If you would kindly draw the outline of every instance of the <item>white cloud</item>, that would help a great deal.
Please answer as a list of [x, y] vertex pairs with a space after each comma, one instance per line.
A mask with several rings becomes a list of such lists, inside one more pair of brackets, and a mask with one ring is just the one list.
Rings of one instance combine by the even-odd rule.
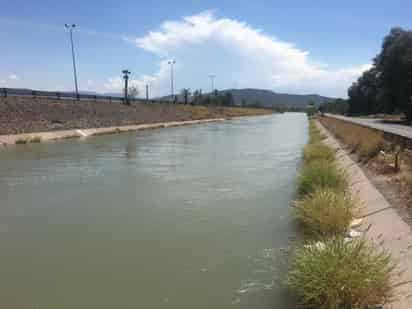
[[9, 80], [19, 80], [19, 77], [15, 74], [10, 74], [8, 77]]
[[[323, 65], [317, 64], [311, 61], [309, 52], [301, 50], [292, 44], [268, 35], [257, 29], [245, 23], [230, 18], [217, 18], [210, 10], [196, 15], [185, 17], [181, 20], [163, 22], [159, 30], [150, 32], [145, 36], [134, 39], [136, 46], [158, 56], [160, 61], [159, 68], [156, 74], [142, 76], [133, 82], [140, 87], [149, 81], [154, 95], [167, 94], [169, 89], [169, 70], [166, 59], [172, 57], [177, 59], [176, 74], [177, 90], [184, 87], [197, 88], [210, 88], [207, 76], [212, 73], [217, 75], [217, 82], [218, 88], [243, 87], [251, 87], [271, 89], [280, 92], [307, 93], [317, 93], [333, 96], [346, 96], [346, 89], [370, 64], [334, 70], [330, 70]], [[108, 85], [118, 88], [121, 84], [121, 78], [109, 79]]]

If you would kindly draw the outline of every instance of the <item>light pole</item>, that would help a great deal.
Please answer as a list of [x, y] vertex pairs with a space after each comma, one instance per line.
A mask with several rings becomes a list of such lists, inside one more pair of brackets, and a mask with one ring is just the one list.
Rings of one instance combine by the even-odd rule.
[[214, 80], [216, 76], [217, 75], [209, 75], [209, 77], [211, 80], [211, 93], [213, 93], [214, 89]]
[[177, 62], [173, 59], [172, 59], [168, 61], [168, 63], [171, 67], [171, 100], [175, 99], [174, 98], [174, 83], [172, 82], [174, 82], [173, 78], [174, 80], [174, 69], [173, 71], [174, 65]]
[[68, 25], [70, 24], [65, 24], [65, 27], [69, 30], [70, 36], [71, 48], [72, 56], [73, 68], [74, 74], [75, 90], [76, 94], [76, 98], [79, 99], [78, 87], [77, 76], [76, 66], [75, 57], [74, 47], [73, 40], [72, 30], [77, 26], [74, 24]]
[[125, 104], [129, 104], [128, 95], [128, 84], [129, 74], [131, 74], [131, 72], [127, 70], [123, 70], [122, 73], [123, 73], [123, 77], [125, 81], [124, 96], [124, 100]]

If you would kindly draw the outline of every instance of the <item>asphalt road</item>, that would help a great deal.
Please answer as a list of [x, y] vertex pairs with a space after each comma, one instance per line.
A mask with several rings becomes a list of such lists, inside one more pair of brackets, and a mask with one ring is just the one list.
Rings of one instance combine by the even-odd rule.
[[350, 117], [338, 115], [327, 114], [327, 116], [332, 117], [350, 122], [364, 126], [380, 130], [386, 132], [412, 139], [412, 127], [410, 126], [402, 125], [398, 124], [386, 123], [381, 119], [362, 118], [356, 117]]

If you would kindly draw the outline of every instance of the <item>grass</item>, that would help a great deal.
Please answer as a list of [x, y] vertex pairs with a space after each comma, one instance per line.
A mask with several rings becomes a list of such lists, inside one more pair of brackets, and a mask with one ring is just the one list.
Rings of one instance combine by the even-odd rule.
[[383, 132], [364, 127], [334, 118], [326, 117], [320, 117], [320, 121], [326, 127], [339, 139], [355, 152], [358, 154], [361, 159], [366, 161], [376, 156], [385, 146], [385, 142]]
[[231, 107], [215, 106], [201, 106], [183, 105], [179, 105], [175, 107], [185, 112], [191, 112], [191, 119], [197, 120], [197, 119], [220, 118], [228, 118], [246, 116], [262, 115], [269, 114], [273, 113], [273, 111], [269, 109]]
[[41, 141], [41, 137], [37, 136], [35, 137], [34, 137], [30, 139], [30, 143], [40, 143]]
[[316, 143], [311, 143], [305, 146], [304, 151], [303, 157], [305, 163], [308, 163], [321, 160], [322, 161], [333, 162], [335, 158], [335, 151], [329, 147], [325, 145], [318, 142]]
[[338, 192], [333, 189], [318, 189], [312, 193], [305, 196], [295, 204], [295, 212], [298, 219], [302, 224], [308, 234], [319, 238], [339, 236], [346, 232], [350, 223], [353, 219], [357, 208], [353, 200], [348, 195], [343, 192]]
[[358, 309], [369, 308], [387, 301], [391, 298], [390, 278], [393, 267], [390, 257], [387, 253], [378, 251], [375, 247], [368, 245], [365, 240], [354, 240], [346, 243], [343, 238], [331, 238], [322, 243], [312, 243], [296, 250], [294, 254], [293, 263], [287, 278], [287, 285], [294, 290], [299, 297], [301, 305], [308, 308], [330, 309], [345, 308]]
[[320, 142], [326, 138], [326, 136], [322, 134], [318, 128], [317, 127], [314, 120], [312, 118], [309, 123], [309, 136], [310, 138], [309, 143], [312, 144]]
[[339, 171], [334, 163], [324, 160], [316, 160], [304, 165], [301, 173], [298, 178], [298, 186], [297, 190], [300, 197], [305, 196], [303, 195], [314, 193], [318, 189], [331, 189], [342, 192], [346, 191], [347, 186], [347, 182], [344, 175]]
[[[306, 234], [319, 240], [297, 248], [292, 257], [292, 262], [286, 283], [296, 294], [301, 305], [306, 308], [333, 309], [360, 309], [369, 308], [382, 303], [390, 299], [392, 290], [389, 281], [394, 266], [389, 255], [369, 245], [362, 239], [346, 241], [343, 237], [355, 215], [357, 206], [348, 193], [348, 183], [345, 174], [339, 171], [335, 163], [335, 151], [321, 142], [325, 138], [316, 126], [315, 122], [311, 119], [309, 128], [310, 138], [309, 144], [304, 149], [303, 161], [304, 165], [298, 179], [298, 184], [297, 188], [299, 199], [295, 204], [295, 213], [298, 220], [302, 225]], [[357, 148], [365, 157], [372, 155], [378, 149], [381, 141], [379, 137], [366, 134], [358, 139], [354, 136], [350, 137]], [[370, 141], [359, 141], [363, 138], [370, 138]]]
[[41, 137], [37, 136], [36, 137], [28, 138], [19, 138], [15, 140], [15, 144], [17, 145], [21, 145], [31, 143], [40, 143], [41, 141]]
[[15, 144], [18, 145], [27, 144], [28, 142], [28, 140], [23, 138], [18, 138], [20, 139], [15, 140]]

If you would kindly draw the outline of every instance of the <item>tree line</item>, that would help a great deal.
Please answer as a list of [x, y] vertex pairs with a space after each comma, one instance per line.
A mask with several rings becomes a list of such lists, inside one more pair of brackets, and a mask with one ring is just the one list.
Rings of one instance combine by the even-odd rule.
[[403, 113], [410, 123], [412, 120], [412, 31], [408, 31], [401, 28], [393, 28], [383, 41], [380, 53], [373, 60], [373, 64], [371, 68], [363, 73], [361, 77], [348, 88], [348, 113], [354, 115], [361, 115], [379, 113], [385, 113], [389, 114], [398, 113]]
[[228, 106], [235, 106], [234, 98], [231, 92], [226, 92], [220, 93], [216, 90], [209, 94], [203, 95], [201, 90], [194, 90], [192, 93], [190, 89], [186, 88], [181, 90], [179, 98], [176, 95], [174, 99], [176, 101], [182, 101], [183, 104], [201, 105]]
[[373, 60], [372, 67], [364, 72], [348, 89], [348, 100], [338, 99], [323, 103], [319, 108], [319, 112], [355, 115], [353, 116], [381, 113], [389, 114], [402, 113], [405, 115], [408, 122], [412, 122], [412, 31], [405, 30], [401, 28], [392, 28], [390, 32], [384, 39], [380, 51]]

